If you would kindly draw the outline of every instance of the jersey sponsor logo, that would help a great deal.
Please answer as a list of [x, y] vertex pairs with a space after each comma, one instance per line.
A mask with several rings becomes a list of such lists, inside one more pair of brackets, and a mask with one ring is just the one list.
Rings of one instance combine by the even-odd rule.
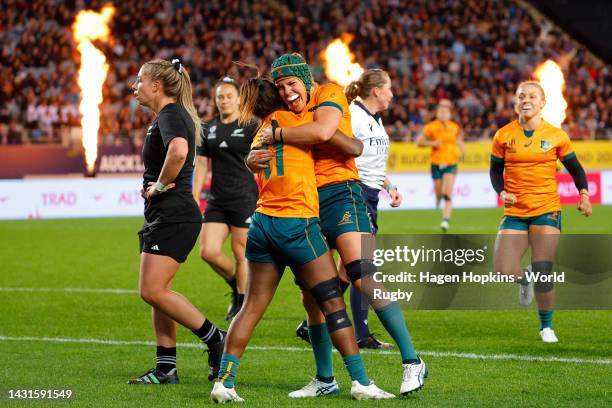
[[344, 225], [352, 223], [351, 217], [351, 213], [348, 211], [346, 211], [343, 216], [339, 223], [336, 225], [339, 226]]
[[219, 148], [227, 148], [228, 146], [229, 145], [225, 142], [227, 141], [223, 141], [219, 144]]
[[207, 136], [207, 139], [215, 139], [216, 137], [216, 130], [217, 126], [215, 125], [214, 125], [209, 128], [209, 132]]
[[552, 145], [551, 145], [550, 141], [545, 140], [541, 140], [540, 147], [543, 151], [547, 151], [551, 149]]
[[157, 244], [153, 246], [152, 245], [151, 250], [159, 251], [159, 248]]
[[242, 128], [237, 128], [239, 129], [234, 129], [230, 137], [244, 137], [244, 129]]

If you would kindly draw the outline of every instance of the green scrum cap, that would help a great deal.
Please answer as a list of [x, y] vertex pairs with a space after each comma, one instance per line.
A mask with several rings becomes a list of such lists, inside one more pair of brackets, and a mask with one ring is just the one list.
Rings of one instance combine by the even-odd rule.
[[290, 76], [294, 76], [300, 79], [305, 85], [307, 93], [310, 94], [310, 90], [312, 86], [312, 76], [308, 65], [302, 56], [296, 53], [291, 54], [284, 54], [273, 61], [271, 68], [272, 79], [276, 82], [278, 80]]

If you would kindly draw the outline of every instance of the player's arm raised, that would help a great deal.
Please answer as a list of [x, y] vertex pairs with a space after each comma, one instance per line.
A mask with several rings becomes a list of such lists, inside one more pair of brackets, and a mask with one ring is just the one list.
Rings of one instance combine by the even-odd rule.
[[330, 140], [340, 125], [342, 116], [342, 112], [339, 108], [332, 106], [320, 106], [315, 113], [313, 121], [299, 126], [288, 128], [275, 128], [269, 127], [263, 130], [261, 134], [261, 141], [265, 144], [271, 144], [279, 142], [285, 143], [311, 145], [326, 142]]

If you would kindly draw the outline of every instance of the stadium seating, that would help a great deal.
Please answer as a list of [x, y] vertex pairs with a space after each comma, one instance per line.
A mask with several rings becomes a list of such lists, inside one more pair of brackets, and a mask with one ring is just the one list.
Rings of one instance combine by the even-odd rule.
[[[128, 143], [139, 146], [150, 115], [137, 108], [129, 87], [141, 63], [154, 57], [169, 58], [179, 54], [191, 71], [197, 108], [204, 119], [212, 116], [211, 86], [220, 75], [229, 73], [239, 79], [254, 75], [254, 71], [236, 66], [233, 61], [253, 63], [265, 73], [273, 58], [284, 52], [299, 51], [307, 58], [318, 81], [325, 81], [319, 54], [331, 40], [344, 32], [356, 34], [351, 46], [360, 63], [367, 67], [381, 66], [391, 72], [396, 101], [384, 119], [393, 140], [411, 141], [431, 116], [432, 109], [440, 98], [450, 98], [457, 104], [456, 117], [471, 140], [490, 138], [496, 129], [513, 117], [512, 96], [517, 82], [528, 77], [535, 66], [550, 57], [560, 61], [566, 75], [569, 110], [565, 128], [573, 139], [612, 139], [610, 68], [545, 20], [536, 19], [515, 0], [363, 1], [351, 0], [339, 2], [327, 0], [245, 2], [237, 0], [204, 2], [151, 0], [114, 3], [118, 10], [111, 24], [113, 40], [98, 44], [109, 60], [110, 70], [105, 86], [99, 143], [110, 145]], [[0, 144], [38, 143], [53, 142], [71, 145], [71, 127], [78, 126], [79, 89], [76, 82], [79, 59], [70, 30], [78, 2], [60, 2], [49, 0], [6, 0], [0, 6], [0, 39], [2, 44], [0, 75]], [[90, 7], [99, 9], [105, 2], [92, 0]]]

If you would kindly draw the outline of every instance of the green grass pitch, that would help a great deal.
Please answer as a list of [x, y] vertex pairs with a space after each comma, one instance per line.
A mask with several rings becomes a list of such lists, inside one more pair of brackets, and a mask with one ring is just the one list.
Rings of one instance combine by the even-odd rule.
[[[7, 389], [73, 389], [76, 397], [67, 406], [90, 407], [200, 407], [208, 404], [212, 384], [206, 380], [206, 357], [190, 332], [180, 327], [178, 355], [181, 386], [127, 386], [124, 381], [154, 366], [154, 346], [125, 343], [153, 341], [149, 308], [136, 293], [92, 293], [57, 291], [14, 291], [6, 288], [90, 288], [137, 289], [139, 260], [136, 234], [142, 220], [125, 219], [34, 220], [0, 222], [0, 392], [0, 405], [34, 405], [7, 400]], [[295, 337], [294, 330], [303, 314], [291, 273], [287, 271], [275, 298], [253, 338], [238, 370], [237, 390], [251, 407], [365, 406], [410, 406], [414, 407], [475, 406], [604, 406], [612, 406], [612, 350], [611, 345], [612, 315], [611, 311], [556, 311], [555, 328], [561, 343], [546, 346], [537, 338], [538, 320], [534, 309], [510, 311], [404, 311], [414, 341], [431, 371], [424, 389], [411, 397], [376, 403], [351, 401], [348, 394], [351, 385], [338, 354], [334, 354], [335, 371], [341, 388], [340, 396], [310, 400], [290, 400], [286, 393], [305, 384], [314, 375], [313, 362], [305, 343]], [[196, 247], [179, 272], [174, 285], [214, 322], [226, 327], [222, 320], [229, 300], [227, 286], [198, 258]], [[436, 211], [401, 211], [380, 213], [380, 233], [437, 233], [440, 217]], [[369, 376], [381, 387], [397, 394], [402, 376], [399, 353], [369, 352], [363, 354]], [[563, 233], [612, 233], [612, 207], [595, 206], [593, 218], [583, 218], [573, 207], [564, 208]], [[501, 214], [501, 209], [455, 210], [450, 233], [495, 233]], [[371, 311], [371, 327], [382, 339], [391, 340]], [[59, 402], [47, 402], [48, 406], [65, 406]], [[474, 353], [481, 358], [466, 358], [466, 353]], [[500, 355], [529, 356], [522, 359]], [[64, 339], [72, 342], [57, 342], [49, 339]], [[581, 360], [599, 360], [599, 364]], [[554, 358], [579, 360], [571, 362]]]

